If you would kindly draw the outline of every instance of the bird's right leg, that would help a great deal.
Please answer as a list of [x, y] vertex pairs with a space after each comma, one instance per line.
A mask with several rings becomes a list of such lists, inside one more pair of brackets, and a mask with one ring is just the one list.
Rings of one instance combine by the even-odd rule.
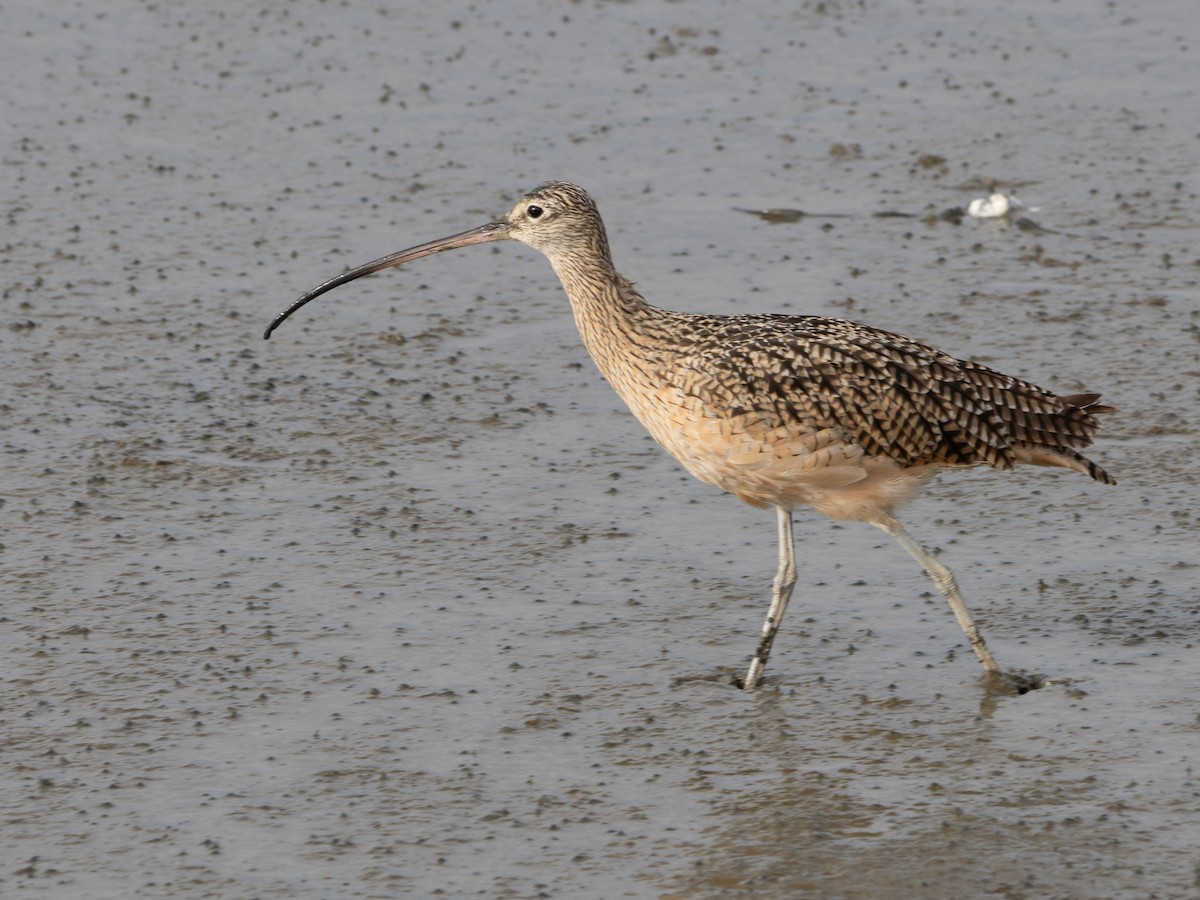
[[745, 691], [758, 687], [774, 641], [797, 579], [794, 552], [794, 543], [791, 510], [778, 507], [779, 556], [779, 566], [773, 582], [772, 599], [757, 648], [742, 686]]
[[999, 674], [1000, 670], [977, 627], [973, 621], [963, 599], [952, 572], [935, 559], [908, 535], [897, 520], [889, 515], [869, 521], [893, 537], [922, 567], [948, 602], [981, 664], [988, 674]]

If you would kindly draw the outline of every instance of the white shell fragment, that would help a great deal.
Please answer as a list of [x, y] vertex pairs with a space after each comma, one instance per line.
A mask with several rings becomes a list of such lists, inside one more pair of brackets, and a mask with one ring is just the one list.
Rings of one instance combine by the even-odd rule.
[[1015, 197], [996, 192], [985, 198], [978, 198], [971, 201], [967, 208], [967, 214], [972, 217], [983, 218], [1002, 218], [1010, 215], [1017, 210], [1026, 208], [1024, 204]]

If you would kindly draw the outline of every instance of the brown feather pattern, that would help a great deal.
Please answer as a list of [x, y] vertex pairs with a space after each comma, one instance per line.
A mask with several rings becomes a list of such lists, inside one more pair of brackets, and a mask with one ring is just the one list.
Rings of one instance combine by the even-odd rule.
[[[635, 286], [613, 269], [604, 226], [589, 195], [572, 185], [551, 182], [526, 197], [544, 202], [548, 220], [540, 219], [537, 239], [520, 238], [546, 253], [567, 290], [584, 343], [605, 376], [651, 433], [697, 476], [757, 504], [771, 499], [736, 487], [741, 471], [724, 476], [721, 455], [735, 456], [752, 443], [762, 454], [801, 456], [840, 441], [845, 459], [872, 460], [923, 473], [928, 468], [986, 465], [1006, 471], [1021, 462], [1074, 468], [1103, 483], [1115, 483], [1111, 476], [1077, 451], [1090, 445], [1100, 425], [1098, 416], [1113, 411], [1094, 394], [1058, 396], [1029, 382], [947, 354], [910, 338], [842, 319], [777, 314], [711, 315], [683, 313], [648, 305]], [[821, 459], [811, 465], [842, 464]], [[508, 218], [520, 216], [521, 203]]]

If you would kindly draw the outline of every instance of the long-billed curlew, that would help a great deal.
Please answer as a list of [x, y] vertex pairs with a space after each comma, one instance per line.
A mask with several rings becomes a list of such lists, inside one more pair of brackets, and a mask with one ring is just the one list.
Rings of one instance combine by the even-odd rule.
[[956, 358], [905, 337], [844, 320], [800, 315], [705, 315], [676, 312], [652, 306], [613, 265], [603, 223], [592, 197], [574, 184], [551, 181], [530, 191], [500, 220], [384, 257], [335, 277], [300, 297], [268, 326], [265, 338], [296, 310], [323, 293], [355, 279], [438, 252], [491, 241], [513, 239], [537, 249], [549, 259], [569, 299], [584, 346], [611, 385], [653, 437], [694, 476], [759, 508], [774, 506], [778, 512], [779, 558], [768, 615], [742, 687], [752, 689], [759, 683], [796, 580], [791, 509], [803, 503], [835, 519], [865, 521], [887, 532], [921, 565], [948, 602], [988, 676], [1001, 672], [967, 609], [952, 573], [907, 535], [894, 514], [942, 469], [984, 465], [1007, 471], [1019, 463], [1073, 469], [1107, 485], [1116, 481], [1080, 453], [1101, 425], [1095, 416], [1113, 411], [1093, 392], [1061, 397], [1025, 381]]

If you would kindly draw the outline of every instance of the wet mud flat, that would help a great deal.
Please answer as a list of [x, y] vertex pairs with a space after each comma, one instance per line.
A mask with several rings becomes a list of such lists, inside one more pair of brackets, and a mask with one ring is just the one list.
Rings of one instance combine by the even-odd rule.
[[[948, 4], [768, 4], [753, 15], [717, 4], [450, 5], [405, 13], [304, 2], [215, 12], [135, 3], [13, 12], [0, 60], [7, 87], [3, 255], [0, 259], [0, 586], [0, 895], [18, 897], [878, 897], [1191, 897], [1198, 891], [1198, 634], [1195, 417], [1200, 360], [1195, 155], [1195, 18], [1165, 1], [1125, 11], [1071, 2], [984, 12]], [[1091, 452], [1121, 483], [1109, 489], [1067, 472], [948, 473], [906, 512], [906, 525], [953, 568], [1000, 664], [1046, 677], [1046, 686], [1018, 698], [990, 695], [948, 610], [913, 563], [876, 531], [797, 514], [800, 583], [759, 693], [729, 688], [755, 644], [774, 566], [773, 519], [693, 482], [643, 434], [582, 353], [562, 293], [542, 258], [516, 245], [446, 254], [322, 297], [265, 344], [261, 328], [295, 296], [343, 268], [484, 221], [546, 178], [577, 180], [598, 198], [619, 267], [656, 303], [683, 310], [836, 314], [900, 332], [1066, 393], [1097, 389], [1118, 408]], [[983, 194], [987, 178], [1020, 197], [1038, 228], [943, 214]], [[764, 221], [737, 208], [840, 214]]]

